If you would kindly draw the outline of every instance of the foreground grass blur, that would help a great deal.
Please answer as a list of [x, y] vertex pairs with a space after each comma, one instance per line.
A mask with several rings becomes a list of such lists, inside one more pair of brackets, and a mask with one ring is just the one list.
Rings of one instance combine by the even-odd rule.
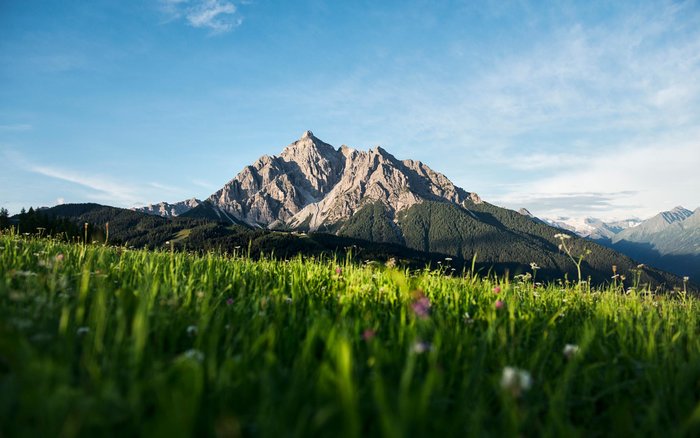
[[331, 260], [252, 261], [241, 257], [138, 251], [97, 246], [70, 245], [51, 240], [0, 235], [0, 436], [82, 436], [141, 435], [164, 436], [422, 436], [435, 435], [556, 436], [640, 434], [680, 436], [700, 433], [700, 347], [698, 301], [683, 295], [661, 296], [615, 288], [587, 291], [469, 275], [450, 277], [429, 270], [411, 273], [389, 268], [341, 264]]

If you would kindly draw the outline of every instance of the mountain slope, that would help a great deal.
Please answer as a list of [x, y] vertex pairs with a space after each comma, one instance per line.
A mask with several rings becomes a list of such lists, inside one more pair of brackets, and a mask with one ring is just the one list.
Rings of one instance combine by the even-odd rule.
[[644, 262], [680, 275], [686, 275], [696, 279], [700, 278], [700, 207], [693, 212], [681, 207], [677, 207], [671, 211], [663, 212], [644, 222], [634, 229], [618, 233], [612, 240], [611, 247]]
[[281, 224], [296, 214], [306, 206], [322, 199], [335, 185], [341, 177], [345, 164], [345, 160], [341, 152], [316, 138], [311, 132], [307, 130], [302, 138], [286, 147], [279, 156], [263, 156], [253, 164], [245, 168], [221, 189], [207, 198], [211, 203], [239, 220], [255, 226], [267, 226]]
[[651, 218], [644, 221], [636, 227], [621, 231], [612, 239], [614, 243], [624, 240], [630, 242], [651, 242], [655, 235], [672, 226], [680, 223], [691, 216], [694, 212], [679, 206], [669, 211], [662, 212]]

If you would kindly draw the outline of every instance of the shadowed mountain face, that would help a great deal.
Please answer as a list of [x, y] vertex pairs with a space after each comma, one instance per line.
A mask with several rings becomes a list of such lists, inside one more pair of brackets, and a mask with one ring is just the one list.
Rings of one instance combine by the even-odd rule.
[[[524, 211], [519, 213], [483, 202], [478, 196], [454, 185], [448, 178], [417, 161], [398, 159], [380, 147], [367, 151], [358, 151], [345, 146], [334, 148], [307, 131], [301, 138], [288, 146], [277, 156], [264, 156], [245, 168], [220, 190], [188, 211], [180, 214], [184, 218], [198, 218], [236, 224], [246, 224], [255, 228], [304, 232], [323, 232], [374, 243], [397, 245], [425, 254], [441, 254], [460, 260], [470, 260], [474, 257], [484, 265], [507, 269], [513, 274], [530, 270], [530, 263], [539, 265], [538, 278], [547, 279], [560, 278], [565, 275], [574, 280], [575, 268], [569, 257], [560, 251], [554, 235], [561, 232]], [[620, 273], [627, 273], [630, 278], [638, 263], [625, 256], [569, 233], [572, 237], [571, 244], [577, 255], [588, 249], [592, 251], [583, 264], [583, 275], [597, 282], [609, 281], [614, 264]], [[643, 275], [643, 280], [657, 284], [678, 284], [679, 279], [648, 268]]]
[[[655, 239], [657, 245], [665, 246], [665, 240], [672, 239], [671, 235], [675, 235], [674, 231], [682, 231], [686, 229], [684, 225], [689, 218], [695, 214], [691, 211], [679, 206], [669, 211], [662, 212], [651, 218], [644, 221], [636, 227], [627, 229], [616, 234], [612, 239], [613, 243], [624, 240], [630, 242], [647, 242], [652, 243]], [[694, 224], [692, 219], [687, 224], [687, 229], [697, 228], [697, 219]], [[669, 247], [661, 249], [665, 252], [670, 252], [681, 248]], [[667, 238], [659, 238], [663, 236]]]
[[700, 278], [700, 207], [693, 212], [681, 207], [677, 207], [670, 211], [663, 212], [643, 222], [635, 228], [627, 229], [613, 236], [610, 246], [615, 249], [641, 261], [683, 276], [689, 276], [694, 279]]

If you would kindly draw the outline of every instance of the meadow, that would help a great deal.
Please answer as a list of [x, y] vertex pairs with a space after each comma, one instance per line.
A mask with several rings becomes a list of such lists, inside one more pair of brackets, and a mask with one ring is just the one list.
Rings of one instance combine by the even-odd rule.
[[411, 271], [374, 264], [359, 265], [332, 259], [252, 260], [240, 255], [195, 255], [174, 251], [147, 251], [97, 245], [67, 244], [54, 239], [0, 234], [0, 436], [389, 436], [691, 436], [700, 434], [700, 307], [697, 299], [680, 292], [658, 296], [629, 281], [596, 288], [557, 284], [539, 285], [531, 277], [497, 278], [478, 271], [449, 276], [440, 270]]

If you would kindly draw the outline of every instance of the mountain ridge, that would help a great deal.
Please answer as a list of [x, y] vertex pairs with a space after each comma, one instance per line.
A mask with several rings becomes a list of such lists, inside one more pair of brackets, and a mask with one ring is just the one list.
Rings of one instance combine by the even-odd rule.
[[[214, 206], [237, 220], [253, 226], [273, 228], [305, 228], [312, 230], [330, 227], [349, 218], [368, 202], [383, 202], [389, 209], [392, 217], [398, 212], [425, 200], [450, 202], [465, 206], [482, 202], [479, 196], [454, 185], [446, 176], [415, 160], [399, 160], [380, 146], [367, 151], [360, 151], [344, 145], [337, 149], [317, 138], [312, 131], [306, 131], [299, 139], [285, 147], [279, 155], [263, 155], [252, 164], [245, 167], [231, 180], [206, 199]], [[160, 203], [134, 210], [169, 217], [183, 214], [200, 204], [173, 203]]]

